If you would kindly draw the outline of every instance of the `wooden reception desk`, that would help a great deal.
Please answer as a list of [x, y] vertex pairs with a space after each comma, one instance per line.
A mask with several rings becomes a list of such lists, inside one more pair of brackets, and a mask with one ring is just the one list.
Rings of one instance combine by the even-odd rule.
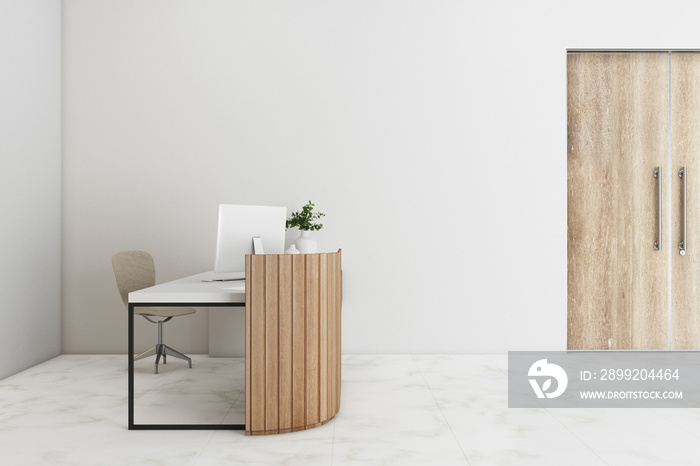
[[341, 323], [342, 289], [341, 250], [335, 253], [284, 255], [246, 255], [245, 318], [246, 352], [246, 418], [245, 429], [246, 435], [264, 435], [304, 430], [325, 424], [339, 411], [341, 386]]
[[[215, 272], [206, 272], [129, 293], [129, 320], [128, 429], [245, 429], [246, 435], [264, 435], [308, 429], [328, 422], [339, 411], [341, 379], [341, 323], [342, 289], [341, 254], [340, 250], [335, 253], [284, 255], [246, 255], [246, 274], [245, 287], [226, 281], [212, 280]], [[245, 307], [246, 366], [245, 371], [246, 415], [244, 424], [137, 424], [134, 420], [134, 307], [160, 307], [164, 306]]]

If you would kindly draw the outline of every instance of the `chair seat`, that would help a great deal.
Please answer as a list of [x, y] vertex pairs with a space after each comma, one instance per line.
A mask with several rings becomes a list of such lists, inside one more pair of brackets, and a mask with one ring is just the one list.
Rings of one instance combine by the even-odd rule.
[[162, 317], [172, 317], [186, 315], [195, 313], [197, 311], [193, 308], [183, 307], [134, 307], [134, 314], [138, 315], [142, 315]]

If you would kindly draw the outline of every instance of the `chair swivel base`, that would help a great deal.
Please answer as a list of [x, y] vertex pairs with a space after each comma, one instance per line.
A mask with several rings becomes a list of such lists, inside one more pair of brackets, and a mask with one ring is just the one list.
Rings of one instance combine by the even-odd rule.
[[134, 356], [134, 361], [156, 354], [156, 358], [154, 366], [154, 374], [158, 374], [158, 366], [161, 356], [163, 357], [163, 364], [166, 364], [166, 356], [168, 355], [185, 360], [189, 363], [189, 368], [192, 368], [192, 362], [190, 358], [168, 346], [163, 343], [163, 324], [171, 319], [173, 317], [168, 317], [163, 320], [158, 321], [154, 321], [147, 315], [143, 315], [144, 318], [150, 322], [158, 324], [158, 343], [153, 347], [135, 357]]
[[160, 343], [153, 347], [135, 357], [134, 356], [134, 361], [154, 355], [156, 355], [156, 358], [154, 366], [154, 374], [158, 374], [158, 366], [161, 356], [163, 357], [163, 364], [167, 363], [166, 356], [170, 356], [184, 360], [188, 362], [190, 368], [192, 368], [192, 362], [190, 358], [168, 346], [164, 344]]

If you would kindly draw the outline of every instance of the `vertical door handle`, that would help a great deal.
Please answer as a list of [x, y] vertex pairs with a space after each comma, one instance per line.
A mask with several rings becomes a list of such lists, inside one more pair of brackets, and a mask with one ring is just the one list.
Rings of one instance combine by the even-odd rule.
[[679, 244], [679, 252], [681, 256], [685, 255], [687, 248], [687, 167], [683, 167], [678, 174], [682, 180], [683, 184], [683, 208], [682, 229], [683, 231], [682, 236], [682, 240]]
[[658, 209], [658, 219], [657, 226], [658, 224], [657, 240], [653, 246], [655, 250], [661, 250], [662, 238], [662, 174], [661, 167], [658, 167], [654, 170], [653, 175], [657, 179], [658, 195], [657, 193]]

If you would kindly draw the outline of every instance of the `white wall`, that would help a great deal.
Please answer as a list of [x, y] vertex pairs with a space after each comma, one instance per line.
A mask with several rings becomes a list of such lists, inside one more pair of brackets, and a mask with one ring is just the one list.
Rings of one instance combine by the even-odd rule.
[[61, 353], [61, 3], [49, 0], [5, 0], [0, 3], [0, 200], [0, 335], [0, 379], [56, 356]]
[[[543, 1], [280, 1], [65, 0], [65, 7], [64, 352], [117, 352], [126, 350], [126, 315], [116, 292], [109, 259], [115, 251], [136, 248], [153, 252], [162, 282], [213, 267], [218, 203], [285, 205], [294, 210], [311, 198], [327, 216], [319, 240], [323, 250], [343, 247], [344, 283], [343, 345], [345, 353], [392, 353], [481, 352], [566, 348], [566, 48], [698, 47], [696, 6], [691, 2]], [[177, 323], [169, 334], [184, 351], [206, 351], [207, 315], [203, 312], [192, 318], [196, 325]], [[141, 348], [152, 342], [156, 333], [144, 325], [138, 337]]]

